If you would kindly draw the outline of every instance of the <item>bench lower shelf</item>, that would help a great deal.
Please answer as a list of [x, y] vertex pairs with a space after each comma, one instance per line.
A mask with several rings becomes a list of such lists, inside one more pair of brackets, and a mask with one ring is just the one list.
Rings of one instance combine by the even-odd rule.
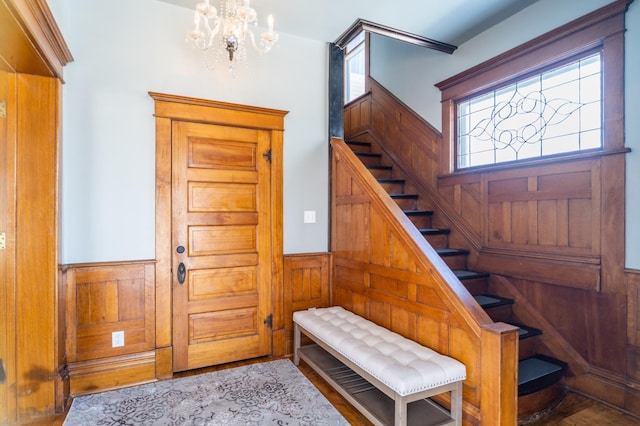
[[[377, 425], [393, 425], [395, 405], [393, 400], [317, 344], [304, 346], [299, 349], [299, 357], [303, 360], [371, 421]], [[408, 403], [407, 410], [407, 426], [441, 426], [455, 423], [447, 411], [428, 398]]]

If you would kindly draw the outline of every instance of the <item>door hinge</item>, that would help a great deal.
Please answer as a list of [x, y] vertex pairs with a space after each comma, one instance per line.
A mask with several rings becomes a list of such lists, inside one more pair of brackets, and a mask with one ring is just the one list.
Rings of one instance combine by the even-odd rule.
[[272, 329], [273, 327], [273, 314], [269, 314], [268, 317], [262, 322], [265, 324], [270, 328]]
[[264, 152], [263, 157], [267, 159], [270, 162], [272, 162], [272, 150], [270, 149], [265, 153]]
[[0, 100], [0, 118], [6, 118], [7, 114], [7, 107], [6, 100], [2, 99], [4, 100]]
[[6, 375], [5, 371], [4, 364], [3, 360], [0, 357], [0, 384], [2, 384], [4, 383], [6, 379]]

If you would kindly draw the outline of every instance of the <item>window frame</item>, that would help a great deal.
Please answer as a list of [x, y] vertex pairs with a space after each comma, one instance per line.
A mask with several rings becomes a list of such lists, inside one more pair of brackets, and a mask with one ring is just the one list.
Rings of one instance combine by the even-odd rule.
[[[368, 61], [368, 48], [367, 50], [368, 43], [367, 32], [363, 30], [354, 36], [352, 40], [348, 42], [344, 49], [344, 101], [345, 105], [361, 96], [367, 92], [366, 83], [368, 73], [368, 69], [367, 65]], [[363, 71], [363, 90], [361, 94], [351, 99], [350, 100], [348, 95], [351, 86], [350, 81], [351, 74], [348, 65], [350, 60], [360, 53], [363, 55], [364, 70]], [[361, 41], [354, 45], [350, 45], [360, 37], [362, 37]]]
[[[626, 0], [619, 0], [611, 4], [480, 64], [435, 85], [441, 90], [443, 114], [440, 175], [447, 175], [489, 170], [507, 167], [520, 167], [524, 165], [601, 155], [624, 151], [624, 13], [628, 6]], [[507, 163], [500, 163], [457, 169], [457, 102], [484, 93], [545, 69], [553, 68], [577, 56], [596, 50], [601, 50], [602, 82], [602, 148], [596, 151], [566, 153], [545, 157], [518, 160]]]

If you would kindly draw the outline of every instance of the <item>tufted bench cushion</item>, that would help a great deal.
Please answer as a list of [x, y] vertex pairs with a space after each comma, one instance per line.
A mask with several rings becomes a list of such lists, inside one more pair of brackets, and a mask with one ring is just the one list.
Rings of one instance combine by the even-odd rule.
[[450, 357], [443, 355], [371, 322], [340, 307], [330, 307], [294, 312], [293, 317], [294, 322], [310, 332], [329, 346], [401, 396], [405, 396], [466, 379], [466, 368], [464, 364]]

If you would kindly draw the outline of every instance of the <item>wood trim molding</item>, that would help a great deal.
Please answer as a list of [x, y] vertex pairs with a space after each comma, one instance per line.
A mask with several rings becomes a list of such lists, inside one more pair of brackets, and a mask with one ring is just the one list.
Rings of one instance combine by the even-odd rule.
[[252, 106], [216, 101], [152, 92], [148, 92], [155, 102], [155, 118], [168, 118], [177, 120], [192, 121], [214, 124], [234, 125], [267, 130], [284, 130], [283, 117], [289, 112], [287, 111]]
[[63, 67], [74, 59], [61, 33], [45, 0], [5, 0], [0, 2], [0, 21], [4, 25], [12, 27], [10, 41], [0, 44], [0, 69], [4, 67], [8, 71], [54, 77], [63, 80]]
[[77, 362], [69, 365], [70, 389], [71, 394], [75, 396], [117, 389], [156, 381], [156, 354], [153, 350], [114, 357]]
[[394, 28], [359, 18], [340, 36], [336, 39], [335, 44], [342, 49], [358, 34], [363, 31], [377, 34], [423, 47], [432, 49], [446, 53], [451, 54], [457, 49], [457, 46], [442, 42]]

